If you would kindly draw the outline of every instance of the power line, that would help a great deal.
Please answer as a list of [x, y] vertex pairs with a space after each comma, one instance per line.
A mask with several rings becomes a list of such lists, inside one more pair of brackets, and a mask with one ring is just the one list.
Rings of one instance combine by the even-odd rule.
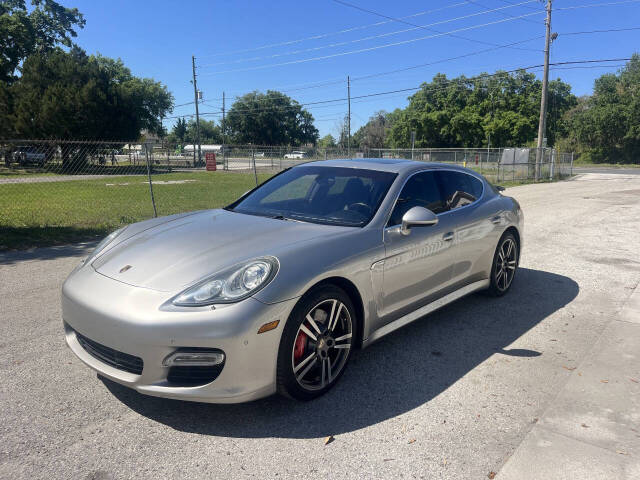
[[[407, 40], [394, 42], [376, 46], [321, 56], [265, 65], [239, 69], [235, 69], [206, 73], [201, 75], [212, 75], [228, 73], [250, 71], [282, 66], [304, 63], [349, 55], [354, 54], [367, 52], [385, 48], [413, 43], [418, 41], [440, 37], [463, 31], [473, 30], [482, 27], [499, 24], [515, 20], [516, 19], [540, 14], [535, 12], [508, 19], [503, 19], [476, 25], [464, 27], [447, 32], [439, 33]], [[497, 48], [500, 46], [492, 44], [490, 44]]]
[[[493, 51], [510, 46], [524, 43], [539, 39], [544, 37], [544, 35], [539, 35], [534, 37], [505, 44], [490, 48], [475, 51], [460, 55], [437, 60], [432, 62], [424, 63], [387, 71], [380, 72], [353, 77], [351, 79], [352, 81], [361, 80], [393, 74], [446, 62], [477, 55]], [[286, 87], [272, 87], [267, 90], [276, 90], [284, 93], [288, 92], [319, 88], [326, 86], [335, 85], [344, 83], [344, 79], [335, 80], [327, 79], [319, 82], [313, 82], [302, 84], [300, 88], [286, 89]]]
[[[332, 0], [333, 2], [374, 15], [394, 21], [430, 31], [440, 34], [476, 43], [484, 44], [492, 46], [497, 46], [493, 43], [474, 39], [454, 34], [456, 32], [443, 32], [424, 26], [420, 26], [406, 21], [402, 19], [388, 16], [347, 2], [343, 0]], [[513, 17], [513, 19], [522, 18], [522, 16], [518, 17]], [[529, 15], [535, 15], [539, 13], [537, 12]]]
[[502, 45], [486, 49], [479, 50], [456, 56], [411, 66], [405, 67], [398, 69], [355, 77], [352, 77], [354, 81], [371, 78], [388, 75], [401, 72], [433, 65], [459, 59], [477, 55], [488, 52], [493, 51], [513, 45], [524, 43], [542, 38], [543, 38], [543, 35], [539, 35], [534, 37], [523, 40]]
[[[389, 20], [345, 29], [337, 31], [325, 33], [288, 41], [264, 45], [257, 47], [201, 56], [199, 58], [208, 58], [220, 56], [233, 55], [283, 46], [291, 45], [307, 41], [325, 38], [336, 35], [348, 33], [359, 30], [371, 28], [390, 23], [393, 21]], [[445, 10], [461, 6], [467, 5], [467, 0], [442, 7], [419, 12], [408, 16], [400, 17], [404, 19], [409, 18], [413, 18], [427, 14]]]
[[572, 32], [558, 33], [559, 36], [575, 35], [590, 34], [601, 33], [620, 32], [627, 31], [640, 30], [640, 27], [631, 27], [627, 28], [609, 29], [600, 30], [582, 31]]
[[[300, 103], [290, 106], [279, 106], [253, 109], [235, 110], [235, 112], [247, 115], [255, 114], [265, 112], [272, 112], [298, 108], [303, 107], [322, 108], [338, 106], [337, 102], [347, 102], [347, 97], [312, 102]], [[429, 91], [437, 91], [441, 89], [449, 88], [451, 84], [456, 83], [461, 84], [492, 77], [525, 70], [530, 70], [543, 67], [545, 64], [539, 64], [528, 66], [515, 68], [501, 71], [490, 74], [487, 73], [461, 79], [453, 79], [447, 80], [445, 85], [440, 85], [433, 87], [429, 87]], [[632, 58], [614, 58], [612, 59], [599, 59], [577, 60], [549, 63], [549, 65], [558, 66], [628, 61]], [[351, 97], [352, 100], [356, 100], [413, 91], [421, 90], [424, 86], [419, 86], [373, 93]], [[206, 112], [199, 115], [218, 115], [222, 112]]]
[[[514, 3], [508, 0], [500, 0], [501, 2], [506, 4], [515, 5]], [[538, 8], [536, 8], [528, 5], [524, 7], [532, 10], [536, 10], [543, 11]]]
[[173, 108], [177, 108], [180, 107], [194, 104], [194, 101], [191, 101], [189, 102], [177, 105], [174, 105]]
[[[416, 25], [411, 28], [364, 37], [356, 39], [339, 42], [298, 50], [269, 55], [267, 56], [247, 58], [229, 61], [220, 62], [201, 65], [200, 68], [206, 68], [214, 66], [235, 64], [282, 57], [287, 56], [295, 55], [303, 53], [342, 46], [376, 39], [422, 29], [436, 31], [432, 29], [428, 29], [427, 27], [448, 23], [476, 16], [483, 15], [504, 9], [513, 8], [513, 6], [505, 6], [457, 17], [439, 21], [424, 25]], [[536, 2], [538, 0], [527, 0], [516, 5], [519, 5]], [[410, 23], [408, 25], [415, 25]]]
[[561, 11], [578, 9], [587, 8], [597, 7], [614, 6], [637, 3], [640, 2], [640, 0], [625, 0], [623, 1], [613, 2], [593, 4], [585, 4], [574, 6], [555, 8], [554, 11]]
[[[474, 0], [466, 0], [470, 3], [486, 10], [489, 8], [484, 5], [479, 3]], [[519, 20], [537, 25], [539, 25], [539, 22], [536, 22], [532, 20], [525, 18]], [[524, 3], [515, 4], [510, 2], [504, 2], [506, 3], [512, 7], [524, 5]], [[508, 17], [512, 17], [512, 15], [503, 12], [499, 12], [500, 15]]]

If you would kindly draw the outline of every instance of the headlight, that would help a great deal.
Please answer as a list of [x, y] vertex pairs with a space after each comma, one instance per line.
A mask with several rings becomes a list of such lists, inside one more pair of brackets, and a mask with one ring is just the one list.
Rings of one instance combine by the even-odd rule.
[[273, 279], [278, 269], [277, 259], [269, 256], [248, 261], [216, 274], [187, 289], [172, 300], [173, 304], [179, 306], [201, 306], [219, 303], [234, 303], [251, 296], [264, 287]]
[[86, 259], [81, 264], [90, 264], [101, 252], [106, 247], [127, 228], [123, 227], [113, 232], [103, 239]]

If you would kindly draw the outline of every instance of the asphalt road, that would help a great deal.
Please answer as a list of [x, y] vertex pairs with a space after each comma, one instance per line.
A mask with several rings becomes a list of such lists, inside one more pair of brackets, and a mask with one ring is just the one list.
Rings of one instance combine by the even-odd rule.
[[[0, 479], [61, 478], [109, 479], [114, 478], [411, 478], [482, 479], [500, 470], [571, 376], [640, 280], [640, 176], [588, 174], [566, 182], [509, 188], [506, 193], [518, 198], [524, 210], [526, 226], [522, 263], [510, 294], [497, 300], [474, 294], [391, 335], [355, 355], [339, 385], [319, 400], [305, 404], [275, 397], [243, 405], [223, 406], [185, 403], [147, 397], [99, 378], [68, 351], [63, 340], [59, 301], [60, 284], [85, 251], [79, 246], [0, 254]], [[336, 438], [326, 446], [322, 438], [331, 435]]]

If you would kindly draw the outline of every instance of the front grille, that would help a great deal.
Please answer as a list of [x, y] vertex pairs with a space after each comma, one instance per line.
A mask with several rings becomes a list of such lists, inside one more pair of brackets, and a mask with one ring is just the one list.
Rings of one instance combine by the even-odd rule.
[[75, 332], [78, 341], [83, 348], [91, 355], [102, 362], [115, 368], [121, 370], [138, 375], [142, 374], [143, 366], [143, 360], [139, 357], [121, 352], [100, 344], [84, 336], [77, 332]]
[[224, 367], [224, 363], [219, 365], [209, 366], [173, 366], [169, 368], [169, 372], [166, 380], [175, 386], [195, 386], [204, 385], [213, 381], [218, 377]]

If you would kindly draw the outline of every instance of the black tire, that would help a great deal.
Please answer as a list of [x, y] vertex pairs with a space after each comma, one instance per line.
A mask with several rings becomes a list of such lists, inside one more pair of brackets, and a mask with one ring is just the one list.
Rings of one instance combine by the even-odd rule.
[[507, 231], [500, 239], [496, 248], [491, 266], [490, 283], [487, 293], [492, 296], [497, 297], [505, 295], [511, 287], [517, 271], [519, 260], [519, 245], [514, 235]]
[[[339, 287], [332, 285], [323, 285], [310, 291], [302, 297], [289, 316], [282, 335], [279, 347], [277, 370], [277, 392], [290, 398], [306, 401], [319, 397], [334, 386], [345, 371], [357, 338], [357, 324], [355, 310], [349, 296]], [[303, 345], [300, 358], [296, 357], [296, 345], [299, 336], [303, 336], [297, 346]], [[303, 328], [317, 337], [315, 341], [300, 329]], [[312, 314], [315, 325], [310, 324], [308, 318]], [[336, 365], [340, 369], [335, 373]], [[329, 330], [332, 322], [333, 329]]]

